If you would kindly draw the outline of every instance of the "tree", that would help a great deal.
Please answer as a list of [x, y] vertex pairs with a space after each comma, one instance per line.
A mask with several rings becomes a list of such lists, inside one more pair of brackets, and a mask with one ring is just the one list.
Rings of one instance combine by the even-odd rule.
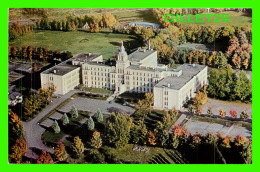
[[100, 136], [100, 132], [95, 131], [92, 136], [91, 142], [91, 146], [97, 149], [99, 149], [102, 145], [102, 138]]
[[73, 105], [70, 113], [71, 113], [73, 119], [74, 118], [78, 118], [79, 114], [78, 113], [77, 107], [76, 109], [75, 105]]
[[197, 135], [192, 136], [192, 138], [190, 144], [191, 147], [194, 148], [198, 147], [201, 142], [201, 136], [197, 134]]
[[60, 133], [60, 128], [58, 122], [55, 120], [52, 126], [52, 130], [53, 129], [55, 133]]
[[63, 161], [67, 159], [68, 155], [66, 151], [65, 145], [61, 142], [58, 142], [54, 153], [55, 158], [59, 161]]
[[149, 112], [151, 112], [152, 108], [152, 106], [154, 98], [152, 93], [146, 93], [145, 95], [145, 99], [141, 100], [138, 101], [138, 105], [139, 109], [138, 110], [139, 114], [141, 114], [143, 119], [144, 121], [144, 119]]
[[40, 156], [38, 158], [36, 162], [38, 164], [53, 164], [54, 162], [50, 154], [44, 150], [42, 150], [42, 152]]
[[190, 104], [188, 106], [188, 112], [191, 114], [193, 114], [194, 110], [194, 106]]
[[207, 97], [206, 93], [199, 91], [198, 91], [194, 99], [193, 98], [193, 102], [195, 106], [200, 105], [202, 105], [206, 103], [207, 101]]
[[245, 144], [247, 140], [246, 141], [246, 137], [239, 135], [237, 135], [235, 139], [235, 145], [238, 146], [244, 146], [244, 144]]
[[102, 20], [104, 24], [104, 26], [110, 28], [114, 26], [117, 22], [117, 21], [114, 15], [110, 13], [104, 13], [102, 16]]
[[64, 126], [65, 125], [69, 124], [69, 119], [66, 113], [65, 112], [61, 119]]
[[214, 115], [213, 114], [212, 108], [210, 106], [207, 111], [207, 114], [210, 116]]
[[117, 148], [120, 148], [125, 146], [128, 142], [130, 138], [130, 130], [132, 126], [132, 119], [128, 116], [130, 115], [122, 114], [118, 114], [112, 113], [110, 117], [109, 117], [107, 121], [106, 132], [107, 132], [106, 134], [108, 141], [108, 143]]
[[88, 131], [89, 130], [93, 130], [95, 128], [95, 124], [91, 116], [90, 116], [87, 122]]
[[27, 148], [27, 146], [26, 142], [22, 137], [21, 139], [17, 139], [14, 145], [12, 146], [10, 155], [9, 157], [11, 162], [17, 163], [21, 163], [23, 155], [25, 155]]
[[202, 112], [202, 105], [196, 105], [195, 109], [195, 113], [198, 115], [200, 115]]
[[13, 137], [10, 137], [15, 139], [19, 138], [18, 139], [22, 138], [23, 134], [23, 127], [22, 122], [19, 118], [17, 114], [11, 111], [9, 111], [9, 131], [11, 131], [11, 135], [9, 135]]
[[177, 149], [179, 145], [180, 141], [179, 142], [179, 137], [175, 134], [171, 133], [169, 136], [169, 146], [174, 149]]
[[72, 150], [74, 154], [77, 158], [81, 156], [83, 154], [85, 147], [84, 149], [84, 145], [79, 137], [80, 136], [76, 136], [75, 138], [74, 136], [74, 140], [72, 146]]
[[151, 145], [156, 145], [156, 141], [157, 139], [155, 135], [152, 131], [149, 131], [148, 134], [148, 143]]
[[220, 117], [225, 118], [226, 114], [226, 113], [224, 109], [220, 109], [219, 112]]
[[236, 118], [237, 117], [237, 113], [236, 110], [230, 110], [230, 115], [232, 118]]
[[250, 116], [246, 113], [248, 112], [242, 111], [240, 115], [240, 119], [244, 120], [244, 121], [248, 119], [249, 117]]
[[146, 127], [146, 126], [142, 120], [139, 120], [137, 124], [133, 124], [133, 126], [131, 128], [131, 133], [130, 131], [131, 138], [131, 142], [135, 144], [142, 144], [140, 145], [146, 144], [147, 139], [147, 135], [148, 131]]
[[98, 110], [95, 114], [94, 116], [98, 122], [103, 122], [103, 114], [99, 108]]

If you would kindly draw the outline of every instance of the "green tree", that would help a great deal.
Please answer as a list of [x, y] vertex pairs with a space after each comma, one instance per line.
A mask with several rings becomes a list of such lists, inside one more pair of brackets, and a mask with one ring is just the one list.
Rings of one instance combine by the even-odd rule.
[[73, 119], [74, 118], [78, 118], [79, 114], [78, 113], [77, 107], [76, 109], [75, 105], [73, 105], [70, 113], [71, 113]]
[[94, 116], [98, 122], [103, 122], [103, 114], [99, 108], [98, 110], [95, 114]]
[[65, 112], [61, 119], [63, 123], [63, 125], [65, 125], [69, 124], [69, 119], [66, 113]]
[[108, 118], [107, 123], [106, 130], [107, 134], [106, 134], [108, 141], [108, 143], [117, 148], [124, 147], [128, 142], [130, 138], [130, 130], [132, 126], [132, 119], [128, 116], [130, 115], [122, 114], [118, 114], [112, 113], [110, 117]]
[[88, 122], [87, 120], [87, 124], [88, 130], [93, 130], [95, 128], [95, 124], [92, 118], [93, 117], [89, 117]]
[[243, 120], [247, 120], [249, 117], [250, 116], [246, 113], [248, 112], [242, 111], [240, 115], [240, 118]]
[[210, 106], [207, 111], [207, 114], [210, 116], [214, 115], [213, 114], [212, 108]]
[[57, 123], [56, 119], [52, 125], [52, 129], [53, 129], [55, 133], [60, 133], [60, 128], [58, 122]]
[[131, 138], [131, 142], [135, 144], [142, 144], [140, 145], [146, 144], [148, 131], [146, 127], [146, 126], [142, 120], [139, 120], [137, 124], [133, 124], [133, 126], [131, 128], [131, 133], [130, 131]]

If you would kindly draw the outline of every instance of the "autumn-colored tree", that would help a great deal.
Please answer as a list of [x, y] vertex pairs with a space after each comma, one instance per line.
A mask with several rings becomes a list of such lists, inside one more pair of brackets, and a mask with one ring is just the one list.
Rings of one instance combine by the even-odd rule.
[[197, 105], [195, 109], [195, 113], [198, 115], [200, 115], [202, 112], [202, 106], [201, 105]]
[[11, 129], [12, 137], [13, 138], [18, 138], [18, 139], [22, 138], [23, 132], [23, 128], [22, 123], [17, 114], [11, 111], [9, 111], [9, 129]]
[[141, 114], [143, 119], [145, 118], [149, 111], [150, 112], [151, 112], [154, 98], [152, 93], [146, 93], [145, 95], [145, 99], [141, 100], [138, 101], [138, 105], [139, 109], [138, 108], [138, 113]]
[[230, 138], [228, 137], [226, 137], [222, 139], [220, 143], [220, 147], [221, 146], [225, 148], [231, 148], [230, 143]]
[[53, 164], [54, 162], [50, 154], [44, 150], [42, 150], [42, 152], [40, 156], [38, 158], [36, 162], [38, 164]]
[[202, 105], [206, 103], [207, 101], [207, 96], [204, 92], [198, 91], [194, 99], [193, 98], [193, 102], [195, 106], [200, 105]]
[[243, 146], [246, 142], [247, 141], [246, 137], [239, 135], [238, 134], [235, 138], [235, 145], [238, 146]]
[[102, 20], [105, 27], [112, 28], [110, 27], [116, 26], [114, 25], [118, 22], [117, 21], [114, 15], [110, 13], [104, 13], [102, 16]]
[[85, 147], [84, 149], [84, 145], [79, 137], [80, 136], [76, 136], [75, 138], [74, 136], [74, 140], [72, 145], [72, 149], [74, 154], [77, 158], [81, 156], [83, 154]]
[[76, 30], [76, 26], [73, 20], [71, 23], [71, 29], [72, 31]]
[[90, 31], [91, 32], [99, 32], [101, 30], [98, 24], [99, 23], [92, 23], [89, 25]]
[[58, 142], [56, 147], [55, 150], [54, 154], [55, 158], [59, 161], [63, 161], [67, 159], [68, 155], [64, 144], [62, 142]]
[[25, 98], [24, 102], [23, 102], [24, 114], [29, 117], [33, 117], [33, 115], [35, 115], [36, 110], [40, 108], [40, 104], [42, 103], [41, 100], [41, 96], [40, 98], [37, 94], [33, 94], [29, 96], [30, 97]]
[[27, 145], [26, 141], [22, 138], [21, 139], [17, 139], [15, 143], [11, 148], [11, 151], [9, 157], [10, 158], [10, 162], [17, 163], [21, 163], [23, 155], [25, 155], [27, 149]]
[[179, 137], [182, 137], [184, 133], [184, 129], [180, 126], [178, 125], [176, 126], [172, 129], [172, 132]]
[[151, 131], [149, 131], [148, 134], [148, 143], [151, 145], [156, 145], [156, 142], [157, 138], [153, 132]]
[[224, 109], [220, 109], [219, 112], [220, 117], [225, 118], [226, 114], [226, 113]]
[[100, 136], [100, 132], [95, 131], [92, 136], [91, 141], [91, 146], [97, 149], [99, 149], [102, 145], [102, 138]]
[[232, 118], [236, 118], [237, 116], [237, 111], [233, 109], [234, 110], [230, 110], [230, 115]]
[[193, 136], [192, 135], [191, 143], [190, 141], [190, 145], [192, 148], [196, 148], [201, 142], [201, 140], [202, 140], [200, 135], [198, 134]]

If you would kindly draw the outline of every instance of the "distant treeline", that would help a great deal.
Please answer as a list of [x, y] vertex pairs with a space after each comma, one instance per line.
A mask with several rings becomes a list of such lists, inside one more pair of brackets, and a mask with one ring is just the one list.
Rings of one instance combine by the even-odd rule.
[[76, 28], [85, 29], [89, 29], [91, 33], [92, 32], [96, 32], [100, 31], [100, 28], [110, 28], [114, 26], [117, 22], [115, 16], [110, 13], [105, 13], [101, 14], [94, 14], [82, 16], [75, 17], [71, 16], [68, 16], [66, 20], [60, 21], [53, 20], [51, 21], [44, 19], [38, 20], [36, 23], [36, 29], [45, 30], [51, 30], [68, 31], [72, 31], [78, 29]]
[[61, 59], [62, 61], [67, 60], [67, 59], [72, 57], [73, 56], [71, 52], [67, 51], [63, 52], [61, 52], [58, 50], [52, 51], [54, 50], [49, 50], [45, 48], [39, 47], [31, 47], [33, 46], [21, 47], [9, 46], [9, 58], [15, 58], [28, 60], [37, 60], [47, 62], [51, 62], [55, 59]]
[[82, 16], [75, 17], [71, 16], [68, 16], [66, 20], [60, 20], [62, 21], [54, 20], [48, 20], [47, 18], [37, 19], [35, 20], [34, 24], [27, 24], [21, 25], [19, 21], [15, 22], [12, 22], [9, 26], [9, 40], [13, 40], [18, 38], [18, 37], [34, 30], [44, 30], [65, 31], [73, 31], [79, 29], [89, 29], [90, 32], [98, 32], [103, 28], [110, 28], [114, 26], [117, 22], [115, 16], [110, 13], [104, 13], [102, 14], [94, 14]]
[[34, 27], [32, 24], [28, 24], [20, 25], [20, 22], [11, 22], [13, 23], [9, 25], [9, 41], [12, 40], [16, 39], [20, 36], [24, 35], [25, 34], [33, 31]]

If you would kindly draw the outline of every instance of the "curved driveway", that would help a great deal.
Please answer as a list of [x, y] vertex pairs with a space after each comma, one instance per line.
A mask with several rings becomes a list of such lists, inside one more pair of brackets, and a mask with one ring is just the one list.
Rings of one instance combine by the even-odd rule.
[[41, 137], [45, 129], [39, 125], [38, 126], [38, 121], [42, 118], [47, 114], [57, 107], [60, 103], [64, 102], [67, 98], [71, 97], [74, 93], [80, 92], [82, 91], [77, 90], [73, 90], [68, 93], [55, 100], [48, 106], [42, 111], [33, 119], [27, 122], [23, 122], [24, 130], [24, 135], [28, 146], [26, 154], [27, 157], [36, 159], [39, 156], [32, 150], [45, 150], [48, 152], [53, 153], [54, 151], [53, 149], [46, 146], [42, 143]]

